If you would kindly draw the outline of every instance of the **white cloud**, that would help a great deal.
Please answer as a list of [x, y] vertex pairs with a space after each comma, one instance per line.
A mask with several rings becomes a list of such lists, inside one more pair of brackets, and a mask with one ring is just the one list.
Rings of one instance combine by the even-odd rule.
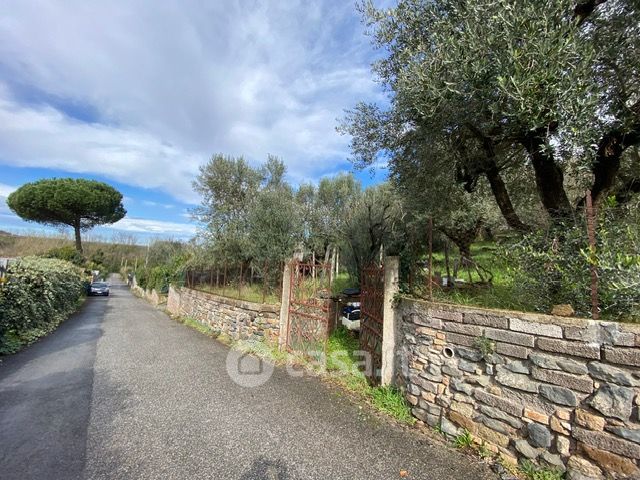
[[[276, 0], [205, 2], [169, 0], [153, 5], [143, 2], [40, 2], [33, 0], [4, 1], [0, 18], [0, 73], [7, 83], [0, 90], [0, 162], [11, 165], [56, 168], [78, 173], [98, 173], [131, 185], [160, 188], [182, 201], [195, 202], [190, 183], [199, 166], [213, 153], [242, 154], [254, 162], [265, 160], [267, 153], [283, 156], [293, 179], [312, 178], [345, 167], [348, 140], [335, 132], [336, 119], [358, 100], [380, 97], [368, 69], [371, 51], [351, 2]], [[74, 111], [76, 116], [96, 112], [93, 123], [80, 122], [68, 113]]]
[[11, 193], [17, 189], [17, 187], [0, 183], [0, 197], [4, 197], [6, 201], [6, 199]]
[[9, 208], [6, 202], [8, 197], [11, 193], [17, 189], [17, 187], [5, 184], [0, 183], [0, 215], [11, 218], [18, 218]]
[[147, 206], [159, 208], [169, 209], [173, 209], [175, 206], [171, 204], [167, 204], [148, 200], [143, 200], [142, 203]]
[[196, 232], [197, 227], [192, 224], [180, 223], [145, 219], [125, 217], [121, 220], [113, 224], [105, 225], [104, 228], [128, 232], [139, 233], [149, 233], [168, 236], [193, 236]]

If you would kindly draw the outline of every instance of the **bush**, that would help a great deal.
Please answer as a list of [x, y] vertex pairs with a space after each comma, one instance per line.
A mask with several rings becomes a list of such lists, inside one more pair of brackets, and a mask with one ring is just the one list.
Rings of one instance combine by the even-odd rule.
[[47, 253], [43, 255], [46, 258], [54, 258], [67, 261], [79, 266], [82, 266], [86, 261], [84, 257], [75, 247], [71, 245], [64, 246], [50, 249]]
[[29, 343], [51, 331], [76, 309], [79, 300], [84, 292], [83, 277], [81, 269], [66, 261], [52, 258], [26, 257], [10, 265], [7, 274], [8, 281], [0, 287], [0, 354], [11, 353], [24, 344]]
[[534, 233], [525, 237], [518, 243], [504, 248], [502, 253], [513, 267], [514, 293], [523, 303], [538, 311], [549, 312], [553, 305], [566, 303], [571, 304], [578, 315], [587, 317], [591, 315], [590, 280], [590, 269], [592, 265], [596, 267], [598, 279], [599, 304], [603, 318], [615, 320], [630, 321], [640, 319], [640, 229], [637, 217], [637, 204], [619, 207], [613, 199], [608, 199], [599, 215], [596, 237], [596, 247], [593, 251], [589, 246], [584, 221], [558, 226], [547, 231]]

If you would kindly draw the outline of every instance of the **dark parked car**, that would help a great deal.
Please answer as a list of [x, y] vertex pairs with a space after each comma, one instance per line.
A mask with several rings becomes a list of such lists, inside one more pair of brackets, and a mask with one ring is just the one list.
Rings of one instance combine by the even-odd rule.
[[109, 286], [107, 283], [101, 282], [93, 282], [95, 283], [91, 283], [89, 290], [89, 295], [93, 296], [98, 295], [109, 296]]

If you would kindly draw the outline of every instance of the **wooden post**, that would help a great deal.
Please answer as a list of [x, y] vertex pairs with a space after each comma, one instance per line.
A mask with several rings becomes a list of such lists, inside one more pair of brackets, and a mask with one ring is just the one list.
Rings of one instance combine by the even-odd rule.
[[241, 261], [240, 265], [240, 269], [238, 285], [238, 299], [241, 299], [241, 294], [243, 278], [243, 264]]
[[445, 262], [447, 278], [447, 288], [451, 288], [451, 277], [449, 261], [449, 247], [448, 240], [446, 239], [444, 240], [445, 258]]
[[429, 253], [429, 273], [428, 278], [429, 286], [428, 284], [429, 292], [429, 300], [432, 301], [433, 299], [433, 274], [432, 276], [433, 270], [433, 218], [429, 216], [429, 230], [428, 235], [429, 235], [428, 239]]
[[267, 265], [266, 261], [264, 261], [263, 265], [262, 282], [263, 280], [262, 297], [262, 302], [264, 305], [266, 298], [267, 278]]
[[[590, 257], [595, 256], [596, 252], [595, 221], [595, 210], [593, 204], [592, 194], [590, 190], [587, 190], [586, 195], [586, 200], [587, 206], [586, 210], [587, 230], [588, 238], [590, 249]], [[598, 280], [597, 265], [593, 262], [594, 258], [591, 258], [590, 266], [591, 282], [591, 292], [592, 314], [592, 318], [597, 321], [600, 318], [598, 292]]]
[[227, 264], [225, 260], [224, 269], [223, 283], [222, 292], [222, 296], [225, 296], [226, 283], [227, 279]]

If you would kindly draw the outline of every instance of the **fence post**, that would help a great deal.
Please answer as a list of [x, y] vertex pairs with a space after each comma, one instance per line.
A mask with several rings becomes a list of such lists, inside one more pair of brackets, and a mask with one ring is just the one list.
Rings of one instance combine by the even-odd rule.
[[289, 306], [290, 298], [291, 278], [290, 280], [291, 271], [291, 267], [289, 263], [285, 262], [283, 270], [281, 297], [281, 304], [279, 320], [280, 321], [279, 340], [279, 350], [285, 350], [287, 345], [288, 331]]
[[399, 291], [399, 257], [386, 257], [384, 261], [384, 289], [382, 351], [381, 381], [381, 385], [386, 386], [394, 384], [396, 375], [396, 361], [395, 356], [397, 331], [396, 318], [393, 302], [396, 295]]
[[[595, 232], [596, 228], [595, 224], [596, 220], [596, 216], [591, 190], [586, 190], [586, 213], [588, 241], [590, 248], [590, 255], [595, 255], [596, 249], [596, 239]], [[600, 318], [598, 293], [598, 276], [596, 264], [591, 263], [590, 268], [591, 281], [590, 288], [591, 292], [592, 314], [592, 319], [597, 320]]]

